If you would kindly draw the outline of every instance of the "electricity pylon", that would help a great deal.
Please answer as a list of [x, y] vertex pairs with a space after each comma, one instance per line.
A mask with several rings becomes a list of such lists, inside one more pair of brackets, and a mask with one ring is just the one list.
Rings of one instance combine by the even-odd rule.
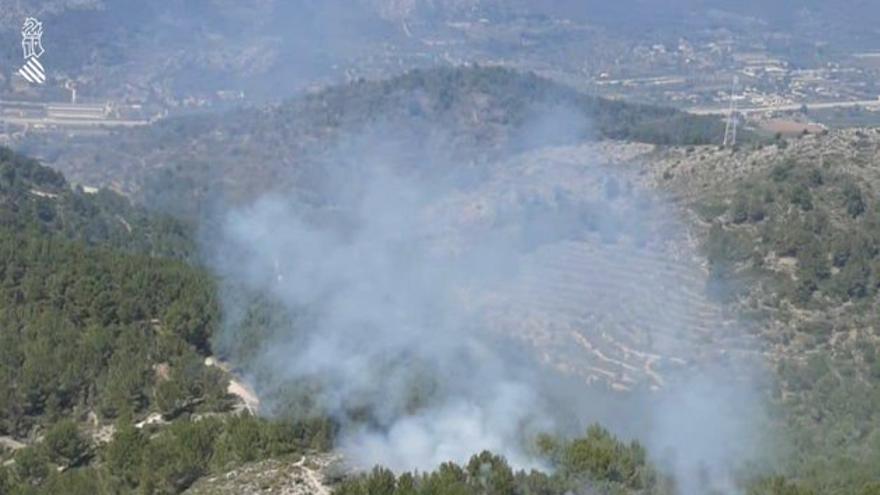
[[730, 100], [723, 142], [724, 147], [736, 146], [737, 128], [737, 105], [735, 96], [735, 92], [738, 81], [738, 77], [734, 76], [730, 94]]

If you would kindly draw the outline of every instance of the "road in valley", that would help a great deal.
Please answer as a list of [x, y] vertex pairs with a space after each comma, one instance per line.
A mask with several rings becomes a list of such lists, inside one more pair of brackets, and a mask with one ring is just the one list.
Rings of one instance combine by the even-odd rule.
[[[796, 111], [801, 109], [805, 104], [809, 110], [840, 108], [863, 107], [871, 109], [880, 109], [880, 99], [872, 100], [861, 100], [830, 102], [802, 103], [796, 103], [781, 105], [769, 106], [736, 108], [739, 113], [744, 114], [772, 112]], [[697, 107], [686, 109], [687, 112], [697, 115], [726, 115], [730, 109], [726, 107]]]

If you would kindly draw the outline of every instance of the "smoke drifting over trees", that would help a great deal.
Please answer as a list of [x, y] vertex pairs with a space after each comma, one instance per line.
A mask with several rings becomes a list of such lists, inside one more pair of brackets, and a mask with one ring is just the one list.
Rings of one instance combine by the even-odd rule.
[[[311, 190], [269, 195], [226, 214], [218, 238], [210, 241], [212, 265], [226, 283], [229, 332], [218, 340], [234, 355], [249, 338], [240, 334], [252, 313], [241, 293], [258, 293], [293, 316], [288, 321], [273, 322], [264, 342], [250, 353], [247, 369], [269, 414], [289, 415], [292, 403], [309, 403], [341, 424], [341, 446], [356, 466], [382, 464], [395, 470], [430, 469], [446, 461], [465, 462], [472, 454], [487, 449], [503, 455], [517, 468], [541, 467], [545, 461], [533, 449], [537, 434], [573, 435], [598, 420], [626, 437], [644, 439], [664, 469], [677, 476], [683, 493], [697, 493], [708, 487], [727, 488], [732, 468], [752, 455], [754, 418], [740, 414], [742, 410], [758, 411], [752, 376], [742, 377], [738, 357], [722, 357], [704, 342], [690, 321], [700, 318], [684, 296], [692, 287], [683, 286], [661, 267], [636, 267], [640, 259], [680, 241], [684, 232], [671, 208], [639, 187], [626, 170], [611, 168], [592, 147], [573, 145], [591, 126], [571, 111], [542, 108], [504, 159], [469, 163], [446, 159], [443, 128], [409, 129], [386, 123], [347, 139], [312, 172]], [[624, 252], [632, 266], [619, 273], [596, 266], [572, 266], [570, 277], [586, 289], [574, 298], [560, 288], [535, 286], [529, 274], [556, 250], [582, 247], [602, 253]], [[627, 325], [646, 327], [650, 344], [625, 353], [646, 353], [645, 372], [624, 361], [616, 374], [633, 390], [625, 395], [610, 391], [608, 383], [587, 376], [610, 352], [577, 346], [576, 334], [602, 347], [602, 340]], [[562, 311], [548, 311], [523, 293], [571, 303], [593, 320], [572, 320]], [[651, 386], [652, 366], [669, 361], [660, 385]], [[694, 278], [700, 274], [685, 252], [680, 268]], [[728, 337], [740, 331], [727, 325]], [[720, 318], [705, 325], [722, 325]]]

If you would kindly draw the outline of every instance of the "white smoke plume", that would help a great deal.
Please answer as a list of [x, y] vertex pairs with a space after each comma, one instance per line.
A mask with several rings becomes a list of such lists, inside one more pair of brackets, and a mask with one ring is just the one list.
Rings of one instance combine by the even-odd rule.
[[[267, 198], [229, 218], [227, 236], [243, 253], [230, 274], [247, 282], [251, 287], [265, 289], [292, 309], [307, 308], [315, 327], [300, 329], [295, 345], [270, 344], [266, 357], [285, 379], [318, 377], [323, 384], [319, 405], [345, 419], [354, 410], [368, 410], [374, 426], [356, 429], [343, 445], [359, 459], [386, 464], [394, 468], [429, 468], [449, 459], [463, 460], [482, 447], [510, 453], [513, 461], [527, 462], [506, 446], [522, 444], [529, 427], [535, 433], [552, 428], [551, 415], [543, 409], [535, 378], [529, 367], [516, 362], [516, 353], [502, 350], [505, 343], [488, 338], [478, 326], [478, 312], [468, 294], [482, 289], [488, 277], [475, 276], [476, 260], [436, 245], [450, 226], [429, 217], [428, 210], [439, 193], [385, 170], [370, 170], [339, 184], [333, 203], [345, 218], [341, 225], [304, 220], [301, 207], [281, 197]], [[504, 267], [489, 264], [486, 268], [502, 279]], [[428, 387], [424, 397], [415, 397], [419, 387]]]
[[[463, 462], [484, 448], [503, 455], [517, 468], [542, 467], [542, 461], [531, 454], [529, 443], [537, 433], [576, 434], [596, 420], [624, 437], [644, 441], [660, 467], [675, 475], [683, 495], [713, 490], [732, 491], [732, 469], [753, 454], [753, 420], [741, 411], [760, 409], [753, 377], [738, 374], [740, 358], [724, 354], [727, 365], [719, 364], [717, 350], [692, 328], [697, 320], [735, 340], [737, 330], [702, 316], [689, 304], [690, 290], [662, 266], [640, 266], [634, 263], [676, 239], [684, 231], [672, 209], [636, 184], [629, 172], [603, 166], [601, 155], [588, 146], [559, 146], [583, 136], [588, 126], [570, 112], [554, 109], [536, 117], [511, 146], [512, 158], [469, 164], [454, 161], [442, 153], [443, 130], [431, 130], [432, 146], [423, 146], [412, 131], [388, 125], [350, 139], [316, 168], [309, 202], [299, 193], [274, 193], [228, 214], [213, 248], [214, 267], [226, 282], [260, 292], [302, 317], [264, 342], [258, 355], [257, 385], [269, 413], [284, 413], [278, 384], [311, 383], [318, 406], [342, 423], [340, 447], [356, 465], [382, 464], [396, 470], [430, 469], [447, 460]], [[616, 325], [646, 327], [644, 348], [625, 351], [646, 356], [645, 364], [625, 363], [599, 377], [628, 386], [630, 392], [617, 392], [583, 374], [616, 359], [601, 347]], [[599, 253], [591, 262], [565, 269], [558, 281], [541, 266], [570, 254]], [[625, 255], [623, 270], [602, 260]], [[243, 313], [231, 299], [225, 309], [230, 316]], [[664, 365], [663, 378], [652, 368]]]

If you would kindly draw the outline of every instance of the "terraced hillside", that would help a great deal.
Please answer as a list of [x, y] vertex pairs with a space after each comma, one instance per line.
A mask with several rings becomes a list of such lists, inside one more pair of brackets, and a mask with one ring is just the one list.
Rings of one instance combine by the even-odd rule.
[[542, 249], [528, 262], [515, 293], [514, 306], [523, 309], [522, 314], [514, 313], [527, 337], [538, 345], [547, 360], [558, 368], [581, 375], [589, 382], [602, 381], [617, 389], [626, 390], [645, 385], [657, 390], [665, 384], [664, 375], [680, 367], [700, 362], [724, 350], [717, 345], [725, 325], [720, 308], [705, 299], [705, 273], [666, 257], [666, 253], [622, 243], [607, 244], [596, 238], [575, 242], [564, 242]]
[[616, 390], [661, 389], [675, 373], [730, 357], [756, 357], [761, 346], [745, 332], [741, 322], [708, 296], [709, 271], [687, 226], [680, 222], [685, 213], [639, 183], [637, 158], [651, 152], [651, 146], [607, 143], [551, 148], [522, 155], [493, 168], [495, 174], [479, 188], [455, 199], [453, 208], [467, 213], [447, 216], [464, 219], [470, 232], [486, 229], [506, 229], [508, 219], [517, 218], [515, 239], [526, 244], [516, 263], [517, 271], [504, 287], [494, 289], [483, 299], [493, 327], [531, 343], [548, 366]]

